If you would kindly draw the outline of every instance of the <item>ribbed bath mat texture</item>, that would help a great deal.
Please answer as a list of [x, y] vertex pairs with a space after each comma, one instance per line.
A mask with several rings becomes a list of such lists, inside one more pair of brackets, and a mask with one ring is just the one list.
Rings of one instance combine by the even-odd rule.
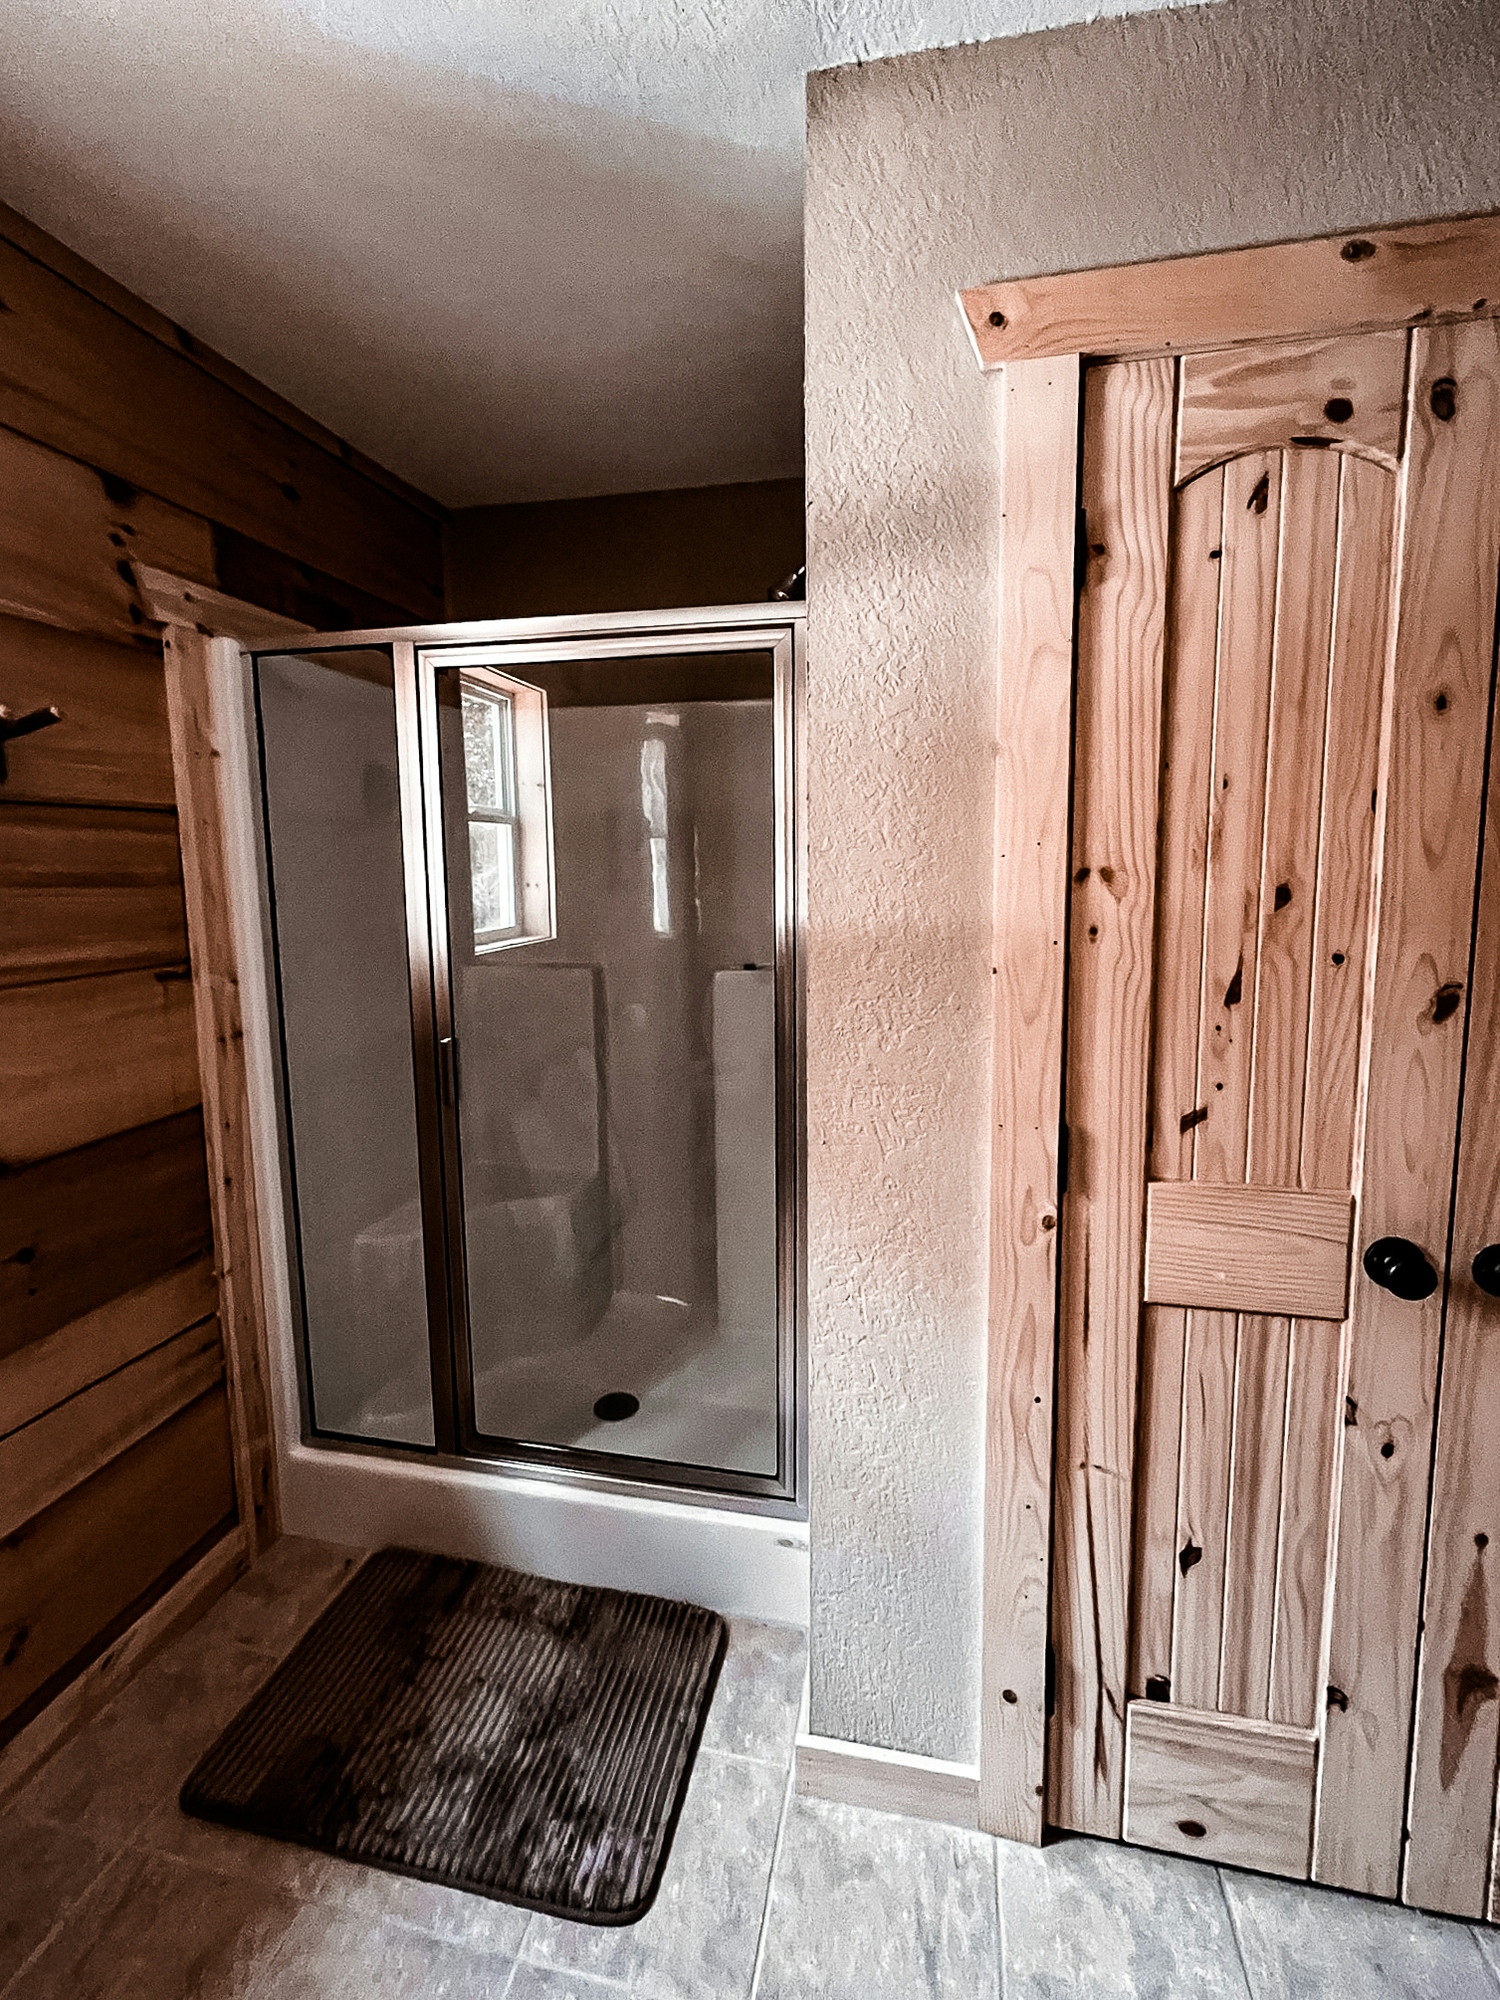
[[206, 1819], [587, 1923], [624, 1925], [644, 1916], [658, 1888], [726, 1643], [725, 1621], [707, 1610], [646, 1595], [568, 1585], [491, 1566], [390, 1548], [367, 1561], [196, 1767], [180, 1793], [183, 1810]]

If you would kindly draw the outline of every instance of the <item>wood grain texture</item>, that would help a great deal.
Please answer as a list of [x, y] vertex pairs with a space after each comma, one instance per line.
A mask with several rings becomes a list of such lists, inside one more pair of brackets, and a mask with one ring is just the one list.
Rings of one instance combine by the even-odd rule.
[[1267, 1314], [1296, 1314], [1334, 1321], [1344, 1317], [1347, 1298], [1352, 1214], [1350, 1195], [1281, 1188], [1215, 1185], [1205, 1182], [1154, 1183], [1148, 1188], [1145, 1252], [1145, 1296], [1148, 1303]]
[[0, 987], [66, 977], [186, 963], [187, 945], [176, 822], [173, 813], [20, 804], [0, 798], [0, 892], [7, 918], [0, 936]]
[[987, 284], [958, 293], [979, 363], [989, 369], [1010, 361], [1077, 352], [1112, 356], [1183, 351], [1437, 320], [1496, 308], [1494, 274], [1500, 263], [1500, 216], [1483, 216], [1350, 232], [1336, 237]]
[[212, 1245], [201, 1114], [194, 1108], [0, 1177], [0, 1356], [20, 1350], [139, 1286], [201, 1259]]
[[798, 1795], [816, 1797], [869, 1810], [892, 1813], [970, 1828], [980, 1825], [981, 1781], [973, 1772], [938, 1762], [826, 1739], [803, 1738], [796, 1745], [795, 1788]]
[[441, 522], [446, 511], [436, 502], [365, 455], [141, 299], [17, 211], [0, 202], [0, 236], [34, 260], [211, 375], [245, 399], [433, 519]]
[[1347, 1365], [1348, 1326], [1309, 1319], [1291, 1323], [1287, 1363], [1286, 1420], [1280, 1476], [1280, 1519], [1275, 1571], [1275, 1612], [1268, 1714], [1270, 1721], [1309, 1729], [1319, 1725], [1325, 1705], [1326, 1602], [1332, 1573], [1336, 1491], [1344, 1413], [1343, 1391]]
[[0, 994], [0, 1098], [6, 1106], [0, 1137], [4, 1166], [12, 1167], [84, 1146], [96, 1139], [184, 1111], [200, 1101], [189, 979], [137, 971], [13, 988]]
[[1500, 1752], [1500, 1597], [1494, 1567], [1500, 1559], [1500, 1301], [1479, 1288], [1471, 1274], [1474, 1255], [1500, 1239], [1500, 1140], [1494, 1108], [1500, 1101], [1500, 791], [1493, 752], [1474, 952], [1448, 1302], [1445, 1320], [1408, 1818], [1410, 1830], [1402, 1892], [1406, 1902], [1459, 1915], [1482, 1916], [1489, 1910], [1490, 1836]]
[[1058, 1158], [1069, 854], [1066, 834], [1070, 777], [1074, 605], [1070, 588], [1076, 522], [1077, 362], [1042, 362], [1009, 369], [1003, 383], [1001, 607], [997, 717], [994, 937], [995, 986], [981, 1732], [980, 1824], [990, 1832], [1039, 1844], [1043, 1827], [1057, 1276]]
[[[1194, 1129], [1193, 1178], [1223, 1183], [1243, 1181], [1247, 1162], [1259, 940], [1258, 906], [1265, 819], [1271, 669], [1275, 639], [1282, 494], [1282, 454], [1263, 452], [1234, 460], [1225, 470], [1222, 566], [1198, 1042], [1197, 1104], [1206, 1114]], [[1176, 941], [1162, 934], [1161, 953], [1176, 952]]]
[[83, 1729], [143, 1668], [180, 1633], [197, 1621], [235, 1582], [246, 1566], [243, 1532], [235, 1525], [219, 1538], [197, 1562], [142, 1610], [121, 1635], [106, 1646], [24, 1727], [0, 1748], [0, 1805], [12, 1798], [54, 1754]]
[[0, 292], [8, 308], [0, 320], [0, 423], [71, 457], [401, 604], [419, 619], [440, 617], [443, 606], [440, 528], [428, 512], [413, 507], [128, 320], [0, 236]]
[[215, 711], [215, 674], [227, 697], [238, 684], [241, 654], [234, 640], [210, 638], [184, 627], [169, 627], [164, 641], [167, 689], [193, 978], [191, 987], [204, 1116], [237, 1489], [252, 1555], [268, 1546], [279, 1533], [274, 1482], [268, 1359], [256, 1213], [249, 1099], [219, 766], [222, 761]]
[[[1384, 869], [1364, 1151], [1361, 1238], [1405, 1235], [1441, 1262], [1447, 1231], [1470, 937], [1500, 545], [1500, 346], [1493, 323], [1420, 330], [1413, 335], [1413, 397], [1385, 804]], [[1397, 1894], [1442, 1291], [1423, 1304], [1397, 1300], [1356, 1273], [1351, 1352], [1329, 1678], [1343, 1696], [1328, 1712], [1315, 1869], [1317, 1879], [1381, 1895]], [[1434, 397], [1435, 381], [1455, 385]]]
[[1407, 335], [1403, 329], [1380, 334], [1232, 348], [1183, 357], [1176, 477], [1184, 481], [1212, 463], [1239, 453], [1310, 439], [1357, 446], [1395, 461], [1401, 446]]
[[1216, 1709], [1236, 1716], [1268, 1720], [1272, 1652], [1277, 1605], [1275, 1583], [1281, 1515], [1286, 1498], [1283, 1480], [1287, 1426], [1302, 1419], [1287, 1403], [1289, 1354], [1292, 1320], [1242, 1311], [1238, 1325], [1224, 1574], [1224, 1609]]
[[41, 1338], [0, 1357], [0, 1438], [30, 1422], [185, 1330], [216, 1314], [218, 1296], [211, 1260], [206, 1257], [128, 1291]]
[[1069, 1182], [1064, 1200], [1058, 1394], [1054, 1625], [1057, 1683], [1050, 1781], [1053, 1823], [1108, 1836], [1119, 1834], [1122, 1799], [1149, 1046], [1158, 772], [1165, 632], [1174, 369], [1158, 361], [1090, 370], [1085, 397], [1082, 483], [1090, 556], [1079, 612], [1075, 763], [1076, 773], [1066, 1098], [1070, 1138]]
[[1150, 1702], [1132, 1702], [1128, 1714], [1125, 1839], [1220, 1864], [1244, 1866], [1305, 1880], [1309, 1864], [1317, 1748], [1315, 1733]]
[[164, 626], [179, 625], [194, 629], [206, 636], [229, 636], [244, 644], [291, 641], [315, 630], [313, 626], [138, 562], [133, 568], [147, 618]]
[[33, 621], [0, 616], [0, 702], [19, 713], [56, 705], [62, 719], [40, 733], [8, 743], [4, 798], [10, 803], [62, 803], [119, 807], [172, 807], [174, 803], [166, 725], [165, 694], [159, 648], [139, 634], [133, 644], [116, 644]]
[[130, 640], [143, 629], [145, 615], [130, 566], [133, 557], [211, 586], [217, 580], [211, 523], [21, 435], [0, 427], [0, 612], [67, 628], [70, 632]]
[[25, 1522], [81, 1484], [184, 1407], [223, 1380], [223, 1353], [217, 1320], [210, 1318], [177, 1334], [0, 1439], [0, 1539], [16, 1532]]
[[[1222, 560], [1224, 476], [1220, 469], [1193, 481], [1174, 498], [1169, 635], [1164, 691], [1149, 1136], [1149, 1177], [1166, 1181], [1191, 1177], [1195, 1127], [1206, 1112], [1198, 1100], [1198, 1033]], [[1130, 1692], [1143, 1696], [1148, 1680], [1170, 1682], [1173, 1669], [1173, 1612], [1178, 1552], [1178, 1485], [1190, 1316], [1179, 1308], [1146, 1308], [1142, 1320], [1142, 1361]]]
[[1354, 1185], [1357, 1160], [1357, 1114], [1364, 1101], [1362, 1080], [1367, 1034], [1365, 1011], [1380, 756], [1391, 589], [1396, 482], [1382, 468], [1349, 456], [1339, 457], [1338, 547], [1328, 680], [1325, 755], [1307, 1036], [1307, 1088], [1303, 1105], [1299, 1183], [1308, 1188], [1341, 1189]]
[[194, 1402], [0, 1544], [0, 1727], [87, 1649], [91, 1641], [234, 1511], [226, 1399], [220, 1388]]

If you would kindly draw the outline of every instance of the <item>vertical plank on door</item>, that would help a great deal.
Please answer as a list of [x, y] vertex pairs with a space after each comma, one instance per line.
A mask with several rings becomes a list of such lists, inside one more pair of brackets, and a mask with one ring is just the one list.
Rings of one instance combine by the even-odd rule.
[[[1380, 690], [1386, 654], [1395, 480], [1384, 468], [1354, 456], [1341, 456], [1338, 465], [1338, 555], [1328, 678], [1326, 742], [1299, 1161], [1289, 1179], [1310, 1189], [1345, 1189], [1353, 1184], [1363, 1033], [1361, 1017], [1368, 941], [1375, 803], [1383, 703]], [[1293, 1325], [1288, 1366], [1288, 1412], [1283, 1469], [1269, 1719], [1299, 1726], [1314, 1726], [1324, 1705], [1323, 1655], [1342, 1416], [1346, 1339], [1342, 1327], [1304, 1320]]]
[[[1194, 1129], [1193, 1178], [1231, 1185], [1245, 1180], [1250, 1117], [1272, 660], [1276, 621], [1283, 455], [1279, 450], [1236, 458], [1225, 469], [1221, 588], [1198, 1034], [1198, 1105], [1206, 1114]], [[1219, 1703], [1239, 1330], [1238, 1314], [1194, 1310], [1188, 1325], [1178, 1506], [1172, 1698], [1195, 1709], [1213, 1710]], [[1177, 946], [1163, 936], [1159, 956], [1167, 960]]]
[[[1472, 976], [1450, 1285], [1443, 1343], [1422, 1643], [1419, 1661], [1404, 1900], [1462, 1916], [1488, 1913], [1489, 1834], [1500, 1754], [1500, 1593], [1494, 1568], [1500, 1559], [1500, 1302], [1473, 1282], [1474, 1254], [1500, 1240], [1500, 873], [1500, 787], [1495, 783], [1494, 740]], [[1490, 488], [1489, 545], [1474, 551], [1483, 576], [1496, 575], [1496, 490]], [[1500, 428], [1499, 374], [1474, 419]], [[1457, 415], [1468, 415], [1481, 398], [1472, 392]]]
[[[1493, 322], [1420, 329], [1413, 334], [1411, 408], [1385, 804], [1386, 838], [1363, 1167], [1362, 1242], [1390, 1233], [1410, 1237], [1440, 1265], [1447, 1235], [1452, 1180], [1432, 1137], [1452, 1131], [1455, 1121], [1494, 622], [1500, 428], [1500, 354]], [[1387, 1896], [1397, 1894], [1442, 1292], [1423, 1303], [1404, 1302], [1373, 1286], [1356, 1266], [1330, 1664], [1331, 1695], [1321, 1773], [1315, 1879]]]
[[[1154, 1181], [1191, 1178], [1194, 1128], [1199, 1119], [1197, 1040], [1212, 760], [1214, 697], [1222, 560], [1224, 472], [1220, 466], [1186, 484], [1173, 501], [1171, 603], [1163, 708], [1156, 935], [1172, 945], [1156, 958], [1147, 1176]], [[1188, 1312], [1182, 1307], [1150, 1306], [1143, 1313], [1141, 1388], [1130, 1693], [1170, 1690], [1179, 1454]]]
[[[1268, 731], [1245, 1180], [1254, 1185], [1297, 1186], [1306, 1070], [1313, 923], [1316, 896], [1338, 528], [1339, 460], [1327, 452], [1295, 449], [1285, 452]], [[1288, 1427], [1287, 1390], [1292, 1324], [1285, 1318], [1247, 1315], [1241, 1318], [1238, 1345], [1218, 1707], [1234, 1714], [1262, 1719], [1268, 1716], [1279, 1530]], [[1298, 1409], [1292, 1430], [1317, 1415]]]
[[1054, 1626], [1058, 1670], [1051, 1785], [1053, 1822], [1114, 1837], [1121, 1828], [1136, 1399], [1138, 1367], [1158, 782], [1175, 376], [1170, 360], [1100, 366], [1088, 376], [1084, 407], [1083, 492], [1090, 560], [1079, 607], [1073, 903], [1070, 922], [1070, 1033], [1065, 1083], [1070, 1152], [1060, 1313]]
[[1079, 362], [1069, 358], [1015, 364], [1000, 384], [1002, 516], [994, 897], [994, 1043], [979, 1825], [1004, 1837], [1040, 1843], [1043, 1824], [1056, 1299], [1059, 1142], [1068, 860], [1065, 832], [1070, 781]]

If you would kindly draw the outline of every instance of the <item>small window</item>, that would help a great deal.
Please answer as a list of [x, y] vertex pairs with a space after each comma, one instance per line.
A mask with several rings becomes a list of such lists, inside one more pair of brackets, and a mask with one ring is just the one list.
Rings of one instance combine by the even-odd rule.
[[465, 780], [474, 946], [478, 954], [555, 935], [546, 700], [541, 690], [488, 671], [460, 676]]

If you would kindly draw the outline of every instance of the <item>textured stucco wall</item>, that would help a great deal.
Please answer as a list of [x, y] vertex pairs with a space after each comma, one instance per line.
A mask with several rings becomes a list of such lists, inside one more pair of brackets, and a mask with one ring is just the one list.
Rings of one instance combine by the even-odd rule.
[[991, 278], [1094, 266], [1500, 205], [1500, 12], [1491, 0], [1227, 0], [1215, 7], [1160, 13], [825, 72], [811, 79], [807, 199], [810, 841], [809, 1032], [814, 1731], [954, 1760], [976, 1758], [989, 1006], [990, 791], [995, 608], [994, 386], [979, 375], [957, 321], [953, 290]]

